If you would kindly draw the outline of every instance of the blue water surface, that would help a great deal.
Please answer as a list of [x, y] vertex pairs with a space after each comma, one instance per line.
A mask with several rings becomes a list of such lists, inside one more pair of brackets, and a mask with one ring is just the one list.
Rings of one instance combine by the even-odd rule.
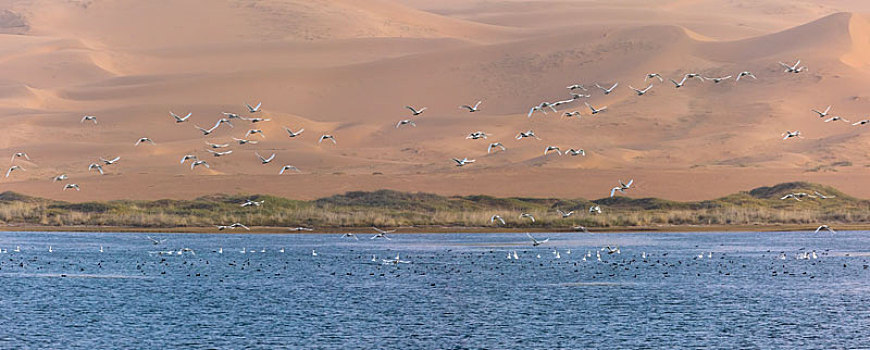
[[852, 231], [833, 235], [808, 232], [758, 233], [695, 233], [535, 234], [550, 241], [533, 248], [526, 234], [392, 234], [390, 240], [319, 235], [147, 234], [167, 241], [155, 246], [144, 234], [5, 232], [0, 237], [0, 348], [71, 348], [270, 349], [293, 348], [316, 349], [576, 349], [580, 348], [625, 349], [649, 348], [812, 349], [869, 348], [870, 342], [870, 232]]

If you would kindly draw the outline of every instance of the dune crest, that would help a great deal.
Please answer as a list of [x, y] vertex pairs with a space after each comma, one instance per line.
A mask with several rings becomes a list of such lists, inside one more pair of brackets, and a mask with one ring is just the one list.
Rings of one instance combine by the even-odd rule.
[[800, 54], [808, 54], [816, 55], [833, 51], [841, 53], [847, 50], [851, 45], [850, 32], [849, 28], [852, 15], [848, 13], [835, 13], [805, 24], [798, 25], [779, 32], [773, 33], [736, 41], [701, 43], [695, 53], [703, 55], [709, 58], [724, 59], [731, 61], [750, 61], [764, 58], [771, 59], [778, 59], [782, 56]]
[[867, 70], [870, 65], [870, 19], [868, 15], [858, 14], [852, 14], [849, 24], [849, 31], [852, 41], [851, 50], [840, 57], [841, 59], [847, 65], [857, 68]]

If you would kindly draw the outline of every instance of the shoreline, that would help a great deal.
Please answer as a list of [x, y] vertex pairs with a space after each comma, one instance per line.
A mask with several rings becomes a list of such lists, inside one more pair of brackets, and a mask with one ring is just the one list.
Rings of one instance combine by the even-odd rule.
[[[310, 231], [296, 231], [283, 227], [251, 227], [250, 231], [242, 229], [220, 231], [212, 227], [174, 227], [168, 228], [113, 226], [45, 226], [33, 225], [11, 226], [0, 226], [0, 232], [42, 232], [109, 233], [150, 233], [173, 234], [339, 234], [343, 233], [370, 234], [377, 233], [370, 227], [331, 227], [315, 228]], [[710, 233], [717, 232], [773, 232], [816, 231], [812, 225], [789, 224], [787, 225], [684, 225], [662, 226], [637, 226], [615, 227], [589, 228], [589, 234], [608, 233], [652, 233], [685, 232]], [[584, 233], [565, 227], [537, 227], [521, 228], [487, 227], [415, 226], [417, 227], [384, 227], [383, 229], [396, 230], [393, 234], [442, 234], [527, 233]], [[838, 231], [870, 231], [870, 224], [845, 224], [833, 227]]]

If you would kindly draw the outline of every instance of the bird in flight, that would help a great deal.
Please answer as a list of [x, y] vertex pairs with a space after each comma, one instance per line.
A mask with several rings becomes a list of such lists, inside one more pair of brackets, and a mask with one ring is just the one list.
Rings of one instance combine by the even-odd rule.
[[198, 160], [198, 157], [196, 155], [188, 154], [183, 156], [180, 162], [180, 164], [183, 164], [185, 161], [190, 160], [194, 160], [194, 161]]
[[[232, 128], [234, 128], [234, 126], [231, 121], [227, 118], [219, 118], [214, 127], [216, 128], [223, 124], [226, 124]], [[241, 119], [245, 119], [246, 118], [238, 117]]]
[[156, 144], [154, 141], [147, 137], [143, 137], [138, 139], [134, 146], [138, 146], [140, 144], [145, 142], [149, 142], [153, 145], [157, 145]]
[[257, 207], [261, 206], [265, 201], [264, 200], [258, 201], [256, 201], [249, 199], [244, 202], [245, 203], [240, 204], [240, 207], [256, 206]]
[[702, 82], [704, 81], [703, 76], [702, 78], [701, 74], [695, 73], [688, 73], [686, 74], [685, 74], [684, 78], [696, 78], [700, 80]]
[[255, 140], [241, 139], [233, 137], [233, 140], [237, 141], [240, 144], [238, 145], [253, 144], [257, 144], [260, 142]]
[[213, 149], [217, 149], [229, 147], [229, 143], [221, 144], [209, 143], [211, 142], [205, 141], [206, 145]]
[[401, 120], [397, 123], [395, 127], [398, 129], [400, 126], [405, 125], [409, 125], [415, 127], [416, 127], [416, 123], [413, 120], [407, 119], [403, 120]]
[[473, 159], [469, 159], [466, 157], [462, 159], [454, 158], [451, 159], [456, 163], [457, 168], [458, 167], [461, 167], [475, 162], [475, 160]]
[[484, 132], [480, 131], [475, 131], [467, 136], [466, 139], [470, 139], [474, 140], [481, 139], [486, 139], [489, 135]]
[[265, 136], [262, 130], [260, 129], [249, 129], [245, 135], [245, 138], [247, 138], [251, 135], [256, 134], [260, 135], [263, 138], [265, 138]]
[[817, 191], [814, 191], [815, 196], [820, 199], [825, 199], [836, 198], [836, 196], [834, 195], [825, 195]]
[[556, 209], [557, 213], [563, 217], [561, 218], [567, 218], [571, 216], [576, 212], [573, 211], [565, 212], [559, 209]]
[[65, 191], [68, 189], [73, 189], [77, 191], [80, 191], [79, 185], [72, 183], [70, 184], [66, 184], [63, 188], [62, 190]]
[[616, 191], [618, 191], [624, 194], [626, 190], [630, 189], [633, 183], [633, 179], [624, 184], [620, 179], [619, 182], [619, 186], [611, 188], [610, 196], [611, 198], [614, 196]]
[[412, 112], [412, 116], [417, 116], [423, 113], [427, 108], [428, 107], [422, 107], [422, 108], [418, 110], [411, 106], [404, 106]]
[[794, 199], [797, 201], [801, 201], [801, 199], [794, 193], [789, 193], [780, 198], [781, 200], [790, 199]]
[[540, 241], [533, 237], [530, 233], [526, 233], [526, 234], [532, 241], [533, 248], [541, 245], [549, 241], [549, 238], [542, 240], [540, 240]]
[[720, 77], [715, 77], [711, 78], [709, 77], [705, 77], [706, 80], [711, 81], [717, 84], [729, 79], [733, 76], [729, 75], [728, 76]]
[[554, 151], [558, 154], [561, 155], [562, 155], [560, 148], [556, 146], [547, 146], [545, 149], [544, 153], [545, 157], [549, 152]]
[[100, 172], [100, 175], [105, 175], [103, 172], [103, 166], [99, 164], [95, 163], [90, 163], [92, 164], [88, 165], [88, 171], [94, 170], [95, 169]]
[[491, 216], [490, 221], [491, 224], [496, 222], [497, 221], [501, 223], [501, 225], [506, 225], [506, 223], [504, 219], [499, 215], [495, 214], [496, 215]]
[[83, 123], [87, 121], [91, 121], [95, 124], [97, 124], [97, 117], [92, 115], [86, 115], [81, 119], [81, 123]]
[[839, 116], [835, 116], [825, 120], [826, 123], [836, 121], [842, 121], [846, 123], [850, 123], [849, 121]]
[[276, 156], [277, 155], [273, 153], [270, 157], [266, 158], [260, 155], [259, 153], [255, 152], [255, 154], [262, 164], [267, 164], [271, 162]]
[[252, 124], [262, 122], [266, 122], [271, 121], [271, 118], [263, 118], [256, 117], [252, 118], [240, 118], [242, 119], [251, 122]]
[[740, 73], [739, 73], [735, 81], [736, 82], [737, 82], [743, 77], [750, 77], [757, 80], [757, 77], [752, 73], [748, 71], [744, 71]]
[[12, 165], [7, 171], [5, 177], [8, 178], [13, 171], [19, 170], [24, 171], [25, 169], [17, 165]]
[[11, 162], [14, 162], [16, 158], [24, 158], [28, 161], [30, 161], [30, 159], [26, 152], [17, 152], [13, 154], [11, 158]]
[[566, 88], [572, 91], [578, 89], [580, 89], [584, 91], [589, 91], [581, 84], [574, 84], [567, 86], [568, 87]]
[[798, 138], [798, 137], [802, 138], [801, 133], [800, 131], [787, 131], [781, 135], [783, 136], [782, 140], [786, 140], [790, 138]]
[[203, 160], [198, 160], [191, 163], [191, 170], [192, 170], [197, 166], [203, 166], [210, 169], [210, 164]]
[[318, 142], [318, 144], [319, 144], [325, 140], [327, 140], [327, 139], [331, 141], [335, 144], [337, 144], [335, 137], [332, 135], [325, 134], [321, 136]]
[[245, 229], [246, 230], [250, 230], [250, 228], [240, 223], [234, 223], [230, 225], [214, 225], [219, 229], [217, 230], [234, 229], [240, 227]]
[[248, 109], [249, 113], [254, 113], [259, 112], [262, 104], [261, 102], [254, 107], [253, 108], [250, 104], [246, 104], [246, 106]]
[[585, 102], [586, 106], [591, 110], [591, 114], [593, 114], [594, 115], [604, 111], [607, 110], [608, 107], [606, 106], [602, 107], [599, 109], [596, 108], [591, 105], [587, 102]]
[[164, 243], [168, 240], [166, 238], [160, 239], [156, 239], [150, 236], [146, 236], [147, 239], [150, 240], [153, 245], [159, 245]]
[[478, 108], [482, 101], [477, 101], [473, 106], [465, 105], [463, 105], [458, 108], [462, 109], [466, 109], [470, 112], [477, 112], [481, 109]]
[[635, 88], [630, 85], [629, 84], [629, 88], [635, 91], [638, 96], [641, 96], [647, 93], [653, 86], [651, 83], [649, 86], [641, 90]]
[[563, 117], [572, 118], [570, 117], [575, 117], [579, 119], [581, 117], [581, 113], [578, 111], [572, 111], [570, 112], [565, 112], [563, 113]]
[[531, 214], [527, 213], [521, 213], [519, 216], [520, 219], [526, 218], [530, 219], [532, 223], [536, 222], [536, 221], [535, 217]]
[[819, 115], [819, 118], [823, 118], [827, 117], [832, 106], [830, 105], [822, 112], [821, 112], [815, 109], [812, 109], [812, 111]]
[[611, 246], [602, 247], [600, 251], [606, 251], [608, 255], [616, 253], [617, 254], [621, 254], [620, 249], [618, 246], [614, 248], [610, 247]]
[[390, 240], [392, 239], [386, 236], [386, 235], [390, 233], [394, 233], [396, 231], [395, 229], [391, 230], [383, 230], [373, 226], [372, 228], [379, 233], [374, 235], [369, 239], [377, 239], [381, 238], [385, 239]]
[[585, 156], [586, 154], [585, 150], [581, 149], [578, 149], [576, 150], [572, 148], [563, 153], [566, 155], [575, 156], [581, 155], [579, 156]]
[[542, 101], [539, 105], [535, 106], [532, 107], [529, 111], [527, 115], [528, 118], [530, 118], [534, 112], [539, 111], [545, 114], [546, 115], [547, 113], [546, 108], [550, 108], [553, 112], [557, 112], [557, 111], [551, 103], [546, 101]]
[[575, 101], [576, 99], [572, 97], [571, 99], [565, 100], [556, 101], [550, 104], [552, 107], [553, 108], [557, 107], [564, 104], [570, 103]]
[[206, 151], [210, 152], [215, 157], [219, 157], [227, 155], [232, 154], [233, 150], [229, 150], [221, 152], [210, 150], [212, 149], [207, 149]]
[[589, 209], [589, 213], [594, 214], [601, 214], [602, 212], [602, 211], [599, 205], [592, 205]]
[[104, 175], [104, 171], [103, 170], [102, 165], [96, 163], [92, 163], [88, 166], [88, 170], [90, 171], [95, 169], [102, 175]]
[[200, 130], [203, 134], [205, 136], [209, 135], [214, 132], [220, 124], [221, 123], [219, 123], [212, 127], [213, 128], [207, 129], [203, 128], [197, 125], [194, 125], [194, 127]]
[[815, 231], [815, 233], [817, 233], [822, 230], [826, 230], [832, 234], [835, 234], [836, 232], [835, 230], [827, 225], [820, 225]]
[[669, 79], [675, 86], [675, 88], [681, 88], [685, 83], [688, 78], [686, 77], [688, 76], [684, 76], [681, 81], [678, 82], [673, 79]]
[[283, 175], [286, 171], [291, 170], [298, 172], [301, 172], [298, 168], [292, 165], [284, 165], [279, 172], [279, 175]]
[[537, 136], [536, 136], [534, 132], [531, 130], [529, 130], [525, 132], [520, 132], [516, 137], [517, 140], [530, 137], [534, 138], [538, 140], [542, 140]]
[[295, 132], [290, 129], [291, 128], [284, 127], [284, 130], [289, 134], [287, 135], [291, 138], [294, 138], [298, 136], [303, 132], [304, 132], [304, 128], [302, 128]]
[[585, 227], [581, 225], [577, 225], [572, 227], [575, 231], [580, 231], [586, 233], [590, 233], [590, 231]]
[[176, 121], [176, 123], [181, 123], [187, 121], [188, 119], [192, 114], [193, 113], [188, 113], [185, 117], [181, 117], [173, 112], [171, 111], [170, 110], [170, 114]]
[[606, 88], [601, 86], [597, 83], [596, 82], [595, 86], [603, 91], [604, 95], [608, 95], [617, 87], [619, 83], [617, 82], [610, 87], [611, 88]]
[[353, 238], [355, 240], [359, 240], [359, 239], [355, 234], [351, 233], [346, 233], [341, 236], [343, 238]]
[[655, 78], [659, 80], [661, 82], [663, 82], [663, 79], [661, 75], [657, 73], [650, 73], [646, 75], [644, 80], [645, 82], [649, 80], [650, 79]]
[[499, 142], [494, 142], [496, 143], [490, 143], [489, 147], [488, 145], [487, 153], [490, 154], [494, 147], [495, 148], [499, 148], [503, 151], [506, 151], [506, 147], [503, 144]]
[[112, 165], [117, 163], [121, 158], [120, 156], [116, 156], [115, 158], [111, 159], [105, 159], [101, 157], [98, 159], [101, 161], [106, 165]]
[[777, 62], [786, 69], [785, 70], [784, 72], [789, 73], [799, 73], [807, 68], [804, 66], [799, 67], [801, 61], [799, 58], [794, 65], [789, 65], [785, 63], [781, 62]]

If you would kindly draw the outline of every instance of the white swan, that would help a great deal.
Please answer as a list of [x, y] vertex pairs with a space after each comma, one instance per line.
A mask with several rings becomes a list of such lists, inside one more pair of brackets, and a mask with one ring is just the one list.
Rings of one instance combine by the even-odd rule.
[[290, 129], [291, 128], [283, 127], [286, 132], [287, 132], [289, 137], [292, 138], [294, 138], [298, 136], [302, 133], [304, 132], [304, 128], [302, 128], [295, 132]]
[[423, 113], [427, 108], [428, 107], [422, 107], [422, 108], [418, 110], [411, 106], [406, 106], [404, 107], [412, 111], [412, 116], [417, 116]]
[[296, 167], [292, 165], [284, 165], [279, 172], [279, 175], [283, 175], [286, 171], [291, 170], [302, 173], [301, 172], [301, 170], [300, 170]]
[[170, 115], [176, 120], [176, 123], [181, 123], [187, 121], [192, 115], [192, 113], [188, 113], [185, 117], [181, 117], [174, 113], [175, 112], [169, 111]]
[[531, 235], [530, 233], [526, 233], [527, 237], [529, 237], [532, 241], [532, 245], [535, 247], [539, 246], [549, 241], [549, 238], [547, 238], [543, 240], [538, 240]]
[[337, 144], [337, 142], [334, 136], [332, 135], [325, 134], [321, 136], [318, 142], [318, 144], [322, 143], [325, 140], [329, 140], [333, 142], [335, 144]]
[[475, 162], [475, 160], [473, 159], [469, 159], [466, 157], [462, 159], [454, 158], [451, 159], [456, 163], [457, 168], [458, 167], [461, 167]]
[[262, 104], [261, 102], [254, 107], [253, 108], [250, 104], [246, 104], [246, 106], [248, 109], [249, 113], [254, 113], [259, 112]]
[[256, 157], [260, 160], [262, 164], [267, 164], [274, 160], [276, 156], [277, 155], [273, 153], [270, 157], [266, 158], [260, 155], [259, 153], [255, 152]]
[[459, 108], [462, 109], [466, 109], [470, 112], [476, 112], [480, 111], [479, 106], [482, 102], [483, 101], [477, 101], [473, 106], [465, 105], [460, 106]]
[[138, 139], [134, 145], [135, 146], [137, 146], [142, 143], [147, 142], [151, 143], [152, 145], [156, 145], [156, 143], [151, 139], [147, 137], [142, 137]]
[[641, 96], [647, 93], [653, 86], [651, 83], [649, 86], [641, 90], [642, 89], [639, 89], [635, 88], [630, 85], [629, 84], [629, 88], [635, 91], [638, 96]]
[[500, 142], [496, 142], [494, 143], [490, 143], [489, 147], [488, 145], [487, 153], [490, 154], [494, 147], [495, 148], [499, 148], [503, 151], [506, 151], [506, 147], [501, 143]]
[[619, 83], [617, 82], [610, 87], [611, 88], [606, 88], [601, 86], [597, 83], [596, 82], [595, 86], [603, 91], [604, 95], [608, 95], [617, 87]]

